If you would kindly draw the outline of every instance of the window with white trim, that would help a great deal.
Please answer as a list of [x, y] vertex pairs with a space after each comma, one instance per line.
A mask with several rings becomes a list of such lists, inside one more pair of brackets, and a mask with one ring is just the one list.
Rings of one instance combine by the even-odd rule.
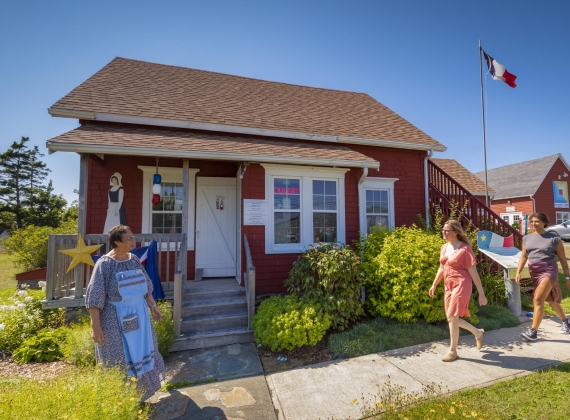
[[[183, 172], [182, 168], [170, 167], [159, 167], [158, 172], [161, 176], [162, 180], [161, 185], [161, 202], [157, 205], [152, 205], [152, 194], [153, 176], [158, 169], [154, 166], [137, 166], [143, 173], [142, 233], [155, 233], [159, 234], [182, 233], [182, 199], [183, 185], [182, 180]], [[194, 231], [195, 209], [196, 173], [200, 170], [189, 168], [188, 203], [187, 250], [194, 250]]]
[[151, 229], [151, 233], [182, 233], [182, 201], [183, 183], [161, 182], [161, 202], [152, 206]]
[[344, 201], [344, 177], [348, 169], [293, 166], [289, 165], [261, 164], [265, 169], [266, 198], [270, 205], [269, 214], [269, 220], [266, 226], [266, 253], [291, 253], [302, 252], [307, 249], [310, 244], [321, 243], [345, 242]]
[[373, 226], [384, 226], [391, 229], [395, 228], [394, 199], [394, 183], [399, 179], [393, 178], [383, 178], [367, 177], [359, 187], [360, 221], [360, 229], [361, 233], [370, 233]]
[[556, 212], [556, 224], [561, 224], [565, 222], [570, 221], [570, 212]]

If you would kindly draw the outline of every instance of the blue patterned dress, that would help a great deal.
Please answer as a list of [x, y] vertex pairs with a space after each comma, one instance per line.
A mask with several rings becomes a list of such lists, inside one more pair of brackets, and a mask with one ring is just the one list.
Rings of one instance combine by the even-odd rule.
[[[124, 315], [119, 323], [119, 313], [122, 309], [120, 305], [123, 300], [123, 296], [119, 290], [119, 283], [124, 275], [123, 273], [139, 273], [146, 282], [146, 293], [139, 296], [146, 298], [153, 290], [152, 282], [136, 256], [130, 253], [130, 260], [118, 261], [106, 255], [101, 257], [97, 262], [94, 269], [86, 292], [85, 301], [87, 308], [95, 307], [100, 308], [100, 321], [104, 336], [104, 341], [102, 345], [95, 345], [97, 363], [101, 363], [105, 366], [123, 366], [130, 374], [134, 374], [139, 377], [139, 385], [143, 387], [145, 392], [143, 401], [151, 397], [161, 387], [161, 382], [165, 377], [164, 361], [158, 350], [158, 344], [155, 331], [149, 321], [150, 331], [147, 336], [152, 343], [141, 342], [139, 346], [133, 346], [137, 351], [139, 347], [146, 347], [151, 350], [144, 355], [145, 370], [135, 369], [128, 351], [128, 344], [125, 338], [129, 328], [133, 330], [131, 318]], [[146, 325], [149, 317], [145, 302], [143, 309], [139, 309], [138, 318], [137, 327]], [[144, 288], [144, 284], [138, 284], [138, 289]], [[136, 283], [131, 281], [129, 285]]]

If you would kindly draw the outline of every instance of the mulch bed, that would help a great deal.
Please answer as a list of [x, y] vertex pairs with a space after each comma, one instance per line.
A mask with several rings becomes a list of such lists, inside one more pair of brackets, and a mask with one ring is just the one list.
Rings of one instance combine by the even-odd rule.
[[64, 361], [59, 361], [39, 363], [32, 362], [25, 364], [18, 364], [13, 361], [11, 357], [0, 355], [0, 376], [8, 377], [11, 376], [18, 376], [42, 381], [43, 380], [49, 380], [68, 372], [74, 368], [72, 365]]

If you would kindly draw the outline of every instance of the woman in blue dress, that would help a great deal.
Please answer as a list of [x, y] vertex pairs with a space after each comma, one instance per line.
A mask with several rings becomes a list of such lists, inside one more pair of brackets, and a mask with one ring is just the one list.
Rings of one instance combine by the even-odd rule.
[[135, 244], [135, 238], [128, 226], [118, 225], [109, 230], [109, 243], [112, 250], [97, 261], [86, 292], [85, 302], [91, 316], [92, 337], [95, 343], [96, 361], [104, 366], [120, 366], [126, 369], [128, 375], [138, 378], [138, 383], [145, 391], [143, 401], [152, 396], [160, 387], [165, 377], [164, 361], [159, 352], [156, 334], [148, 315], [148, 307], [154, 320], [159, 322], [161, 314], [152, 296], [153, 287], [151, 281], [137, 257], [130, 253]]

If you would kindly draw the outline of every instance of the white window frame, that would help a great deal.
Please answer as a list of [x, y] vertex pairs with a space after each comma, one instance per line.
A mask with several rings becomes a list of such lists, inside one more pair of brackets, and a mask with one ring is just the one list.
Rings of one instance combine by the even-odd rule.
[[[337, 243], [346, 243], [345, 196], [345, 174], [350, 170], [346, 168], [316, 167], [271, 164], [263, 163], [261, 165], [265, 170], [265, 198], [268, 202], [268, 221], [265, 227], [265, 254], [301, 253], [308, 249], [310, 245], [314, 245], [313, 238], [313, 213], [312, 180], [336, 181], [337, 187]], [[301, 197], [300, 242], [292, 244], [274, 244], [274, 178], [295, 178], [300, 180]]]
[[[504, 213], [500, 213], [500, 217], [512, 226], [516, 220], [514, 220], [514, 216], [518, 215], [519, 217], [519, 228], [523, 222], [523, 216], [522, 212], [506, 212]], [[509, 220], [505, 220], [505, 216], [507, 216]]]
[[[567, 212], [561, 211], [556, 211], [556, 224], [561, 224], [565, 222], [570, 221], [570, 212], [566, 211]], [[564, 214], [565, 216], [565, 217], [563, 216]]]
[[395, 229], [394, 189], [394, 183], [400, 179], [396, 178], [367, 177], [359, 186], [359, 207], [360, 229], [361, 234], [363, 235], [367, 233], [366, 208], [366, 190], [381, 190], [388, 191], [388, 229]]
[[[143, 173], [143, 192], [142, 215], [142, 233], [152, 233], [152, 194], [153, 176], [157, 170], [155, 166], [137, 166]], [[196, 180], [196, 175], [199, 169], [189, 168], [188, 203], [187, 250], [194, 250], [195, 210]], [[172, 167], [158, 167], [158, 172], [162, 178], [162, 183], [182, 183], [183, 179], [183, 169]]]

